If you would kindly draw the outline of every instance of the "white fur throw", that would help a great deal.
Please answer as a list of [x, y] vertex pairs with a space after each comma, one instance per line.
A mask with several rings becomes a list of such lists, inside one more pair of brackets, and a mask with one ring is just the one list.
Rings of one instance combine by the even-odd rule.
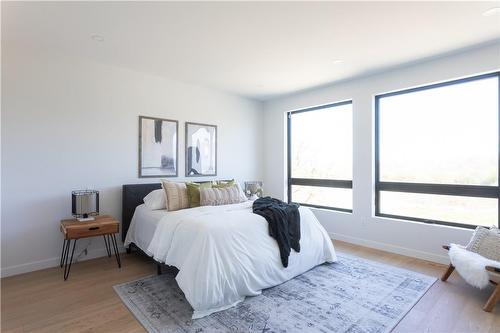
[[473, 286], [482, 289], [489, 285], [489, 275], [485, 268], [487, 266], [500, 267], [500, 262], [488, 259], [476, 253], [466, 250], [463, 246], [455, 244], [450, 245], [449, 255], [451, 263], [464, 280]]

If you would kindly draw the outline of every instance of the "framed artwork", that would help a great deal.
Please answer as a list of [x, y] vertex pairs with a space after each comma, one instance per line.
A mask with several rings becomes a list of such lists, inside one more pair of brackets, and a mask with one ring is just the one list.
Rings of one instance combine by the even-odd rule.
[[156, 177], [176, 177], [178, 174], [178, 121], [144, 116], [139, 116], [139, 178]]
[[185, 172], [187, 177], [204, 176], [216, 176], [217, 172], [217, 126], [213, 125], [186, 122], [186, 126], [185, 133], [186, 133], [185, 144], [186, 161], [185, 162], [186, 168]]

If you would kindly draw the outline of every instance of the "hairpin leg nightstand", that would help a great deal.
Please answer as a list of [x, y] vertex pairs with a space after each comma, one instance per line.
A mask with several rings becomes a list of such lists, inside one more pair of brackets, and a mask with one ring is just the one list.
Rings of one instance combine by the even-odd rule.
[[[64, 237], [60, 262], [60, 267], [64, 267], [64, 281], [68, 278], [70, 271], [77, 240], [83, 238], [99, 236], [103, 236], [108, 257], [111, 257], [112, 252], [111, 248], [112, 248], [119, 268], [121, 268], [121, 262], [115, 235], [119, 232], [119, 221], [110, 216], [103, 215], [105, 216], [98, 216], [94, 219], [96, 220], [81, 222], [76, 219], [61, 220], [60, 229]], [[71, 242], [73, 239], [73, 244], [71, 247]], [[70, 256], [70, 247], [72, 248]]]

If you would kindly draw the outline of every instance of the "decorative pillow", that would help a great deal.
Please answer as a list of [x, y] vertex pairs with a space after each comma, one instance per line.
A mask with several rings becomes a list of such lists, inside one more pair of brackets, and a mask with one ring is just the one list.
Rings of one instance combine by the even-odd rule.
[[212, 186], [214, 188], [224, 188], [232, 186], [234, 186], [236, 182], [235, 181], [233, 178], [232, 180], [226, 181], [222, 181], [220, 180], [215, 182]]
[[189, 208], [189, 202], [187, 192], [186, 183], [176, 183], [165, 180], [161, 180], [163, 189], [164, 189], [166, 195], [167, 207], [168, 211], [174, 211], [182, 209]]
[[200, 188], [200, 202], [201, 206], [213, 206], [231, 204], [238, 203], [242, 202], [238, 188], [236, 185], [230, 187], [218, 188]]
[[473, 235], [469, 243], [466, 247], [467, 250], [477, 253], [486, 258], [497, 261], [500, 261], [500, 230], [494, 226], [490, 229], [484, 227], [478, 226], [475, 230]]
[[200, 206], [200, 189], [203, 188], [211, 188], [212, 186], [212, 182], [204, 182], [200, 183], [188, 182], [186, 184], [189, 203], [189, 207], [191, 208]]
[[243, 190], [238, 182], [236, 182], [236, 185], [239, 191], [239, 195], [242, 203], [243, 202], [249, 200], [247, 196], [245, 194]]
[[151, 192], [143, 199], [145, 206], [152, 210], [161, 210], [166, 209], [166, 196], [164, 190], [160, 189]]
[[241, 201], [241, 202], [245, 201], [249, 200], [248, 199], [245, 194], [240, 185], [235, 179], [231, 179], [233, 180], [225, 181], [217, 181], [211, 186], [214, 188], [224, 188], [233, 186], [237, 186], [238, 190], [239, 190], [239, 194]]

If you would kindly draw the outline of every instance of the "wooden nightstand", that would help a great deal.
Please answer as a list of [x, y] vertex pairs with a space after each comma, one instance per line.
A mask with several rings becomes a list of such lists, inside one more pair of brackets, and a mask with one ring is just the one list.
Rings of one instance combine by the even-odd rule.
[[[118, 267], [121, 268], [121, 263], [117, 244], [115, 234], [119, 232], [119, 221], [110, 216], [104, 215], [102, 216], [96, 216], [95, 220], [83, 222], [81, 222], [76, 219], [71, 219], [61, 220], [60, 226], [60, 230], [63, 234], [64, 238], [60, 263], [61, 269], [64, 264], [64, 281], [68, 278], [72, 262], [77, 239], [98, 236], [103, 236], [108, 256], [111, 257], [111, 248], [112, 246], [117, 261]], [[71, 240], [73, 240], [73, 244], [70, 258], [68, 264], [69, 251]]]

